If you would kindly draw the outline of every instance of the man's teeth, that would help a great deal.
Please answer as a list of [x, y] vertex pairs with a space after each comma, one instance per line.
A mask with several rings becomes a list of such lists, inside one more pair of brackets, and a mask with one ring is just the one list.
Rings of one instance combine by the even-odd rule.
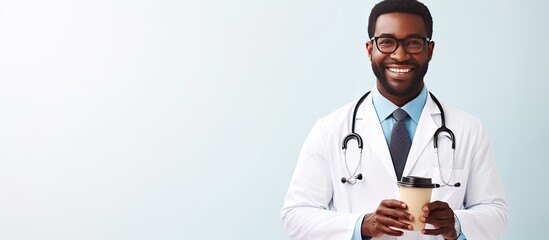
[[391, 71], [397, 73], [406, 73], [411, 71], [411, 69], [409, 68], [405, 69], [397, 68], [387, 68]]

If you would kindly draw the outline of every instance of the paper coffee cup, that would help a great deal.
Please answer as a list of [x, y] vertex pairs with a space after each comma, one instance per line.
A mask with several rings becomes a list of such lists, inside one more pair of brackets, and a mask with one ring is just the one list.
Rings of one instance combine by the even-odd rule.
[[400, 195], [399, 199], [405, 203], [406, 203], [408, 207], [407, 212], [414, 216], [414, 220], [410, 221], [406, 219], [399, 219], [400, 221], [405, 222], [413, 226], [413, 231], [420, 231], [425, 228], [425, 223], [420, 222], [420, 217], [428, 215], [423, 211], [423, 207], [430, 202], [432, 192], [432, 188], [434, 188], [436, 184], [432, 184], [431, 178], [427, 178], [411, 176], [406, 177], [402, 177], [402, 181], [398, 182]]

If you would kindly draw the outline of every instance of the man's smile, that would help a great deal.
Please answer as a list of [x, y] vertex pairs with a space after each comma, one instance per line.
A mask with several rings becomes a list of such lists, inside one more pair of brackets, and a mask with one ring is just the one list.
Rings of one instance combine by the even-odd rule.
[[385, 66], [386, 71], [385, 75], [394, 79], [398, 80], [402, 80], [412, 78], [414, 74], [415, 66], [411, 65], [399, 65], [391, 64]]
[[411, 68], [397, 68], [391, 67], [386, 69], [390, 70], [391, 72], [398, 73], [407, 73], [411, 71], [413, 69]]

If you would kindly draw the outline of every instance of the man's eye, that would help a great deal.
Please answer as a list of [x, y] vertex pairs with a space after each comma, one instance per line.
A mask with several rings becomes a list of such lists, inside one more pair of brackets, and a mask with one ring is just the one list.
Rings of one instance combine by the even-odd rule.
[[394, 44], [394, 41], [392, 40], [382, 40], [378, 42], [379, 44], [386, 45], [390, 45]]
[[414, 41], [410, 41], [408, 45], [420, 45], [420, 42], [413, 40]]

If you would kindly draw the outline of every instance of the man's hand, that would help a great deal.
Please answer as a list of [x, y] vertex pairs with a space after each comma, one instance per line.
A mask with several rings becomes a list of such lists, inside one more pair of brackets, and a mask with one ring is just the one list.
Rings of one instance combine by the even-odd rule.
[[421, 217], [420, 221], [431, 224], [437, 229], [426, 229], [422, 230], [422, 233], [428, 235], [442, 235], [446, 239], [450, 239], [452, 240], [457, 239], [457, 234], [454, 227], [455, 222], [454, 213], [453, 211], [446, 202], [439, 201], [435, 201], [424, 206], [423, 211], [427, 213], [427, 217]]
[[395, 200], [383, 200], [378, 207], [374, 213], [370, 213], [365, 215], [361, 228], [362, 234], [368, 236], [376, 238], [380, 237], [386, 234], [393, 236], [402, 236], [404, 232], [388, 228], [393, 227], [403, 229], [412, 230], [412, 225], [399, 221], [397, 219], [408, 219], [411, 221], [413, 221], [414, 216], [404, 211], [407, 209], [407, 205], [401, 201]]

